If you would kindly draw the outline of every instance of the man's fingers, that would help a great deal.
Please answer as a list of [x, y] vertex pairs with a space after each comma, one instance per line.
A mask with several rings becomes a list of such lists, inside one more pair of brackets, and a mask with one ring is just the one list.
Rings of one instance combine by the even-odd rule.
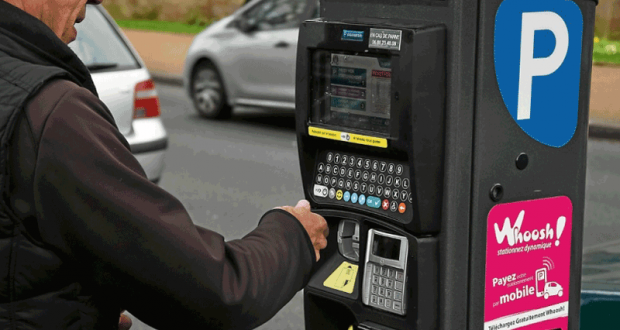
[[300, 200], [299, 200], [296, 206], [297, 207], [302, 208], [308, 211], [310, 211], [310, 205], [308, 201], [304, 199]]

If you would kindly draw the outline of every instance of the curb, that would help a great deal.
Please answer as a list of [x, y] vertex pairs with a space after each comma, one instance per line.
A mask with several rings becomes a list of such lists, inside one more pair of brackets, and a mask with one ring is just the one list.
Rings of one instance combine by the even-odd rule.
[[614, 140], [620, 140], [620, 125], [616, 124], [606, 123], [590, 122], [589, 127], [589, 135], [588, 133], [589, 138], [603, 139]]
[[[588, 134], [589, 138], [601, 139], [614, 140], [620, 140], [620, 125], [616, 124], [596, 122], [590, 122], [589, 127], [589, 132]], [[178, 86], [183, 86], [183, 80], [182, 76], [168, 74], [164, 73], [156, 72], [152, 72], [151, 75], [154, 81], [158, 83], [162, 83], [167, 84]]]
[[164, 73], [156, 72], [152, 72], [150, 73], [152, 78], [155, 82], [167, 84], [179, 86], [183, 87], [183, 80], [182, 76], [175, 75]]

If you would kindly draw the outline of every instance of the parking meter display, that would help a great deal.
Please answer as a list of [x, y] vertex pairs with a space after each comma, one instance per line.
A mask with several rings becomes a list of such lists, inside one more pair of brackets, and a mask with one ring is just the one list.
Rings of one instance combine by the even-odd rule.
[[314, 119], [320, 123], [341, 127], [359, 129], [387, 134], [390, 122], [391, 96], [391, 82], [392, 74], [390, 57], [365, 56], [317, 51], [314, 56], [315, 60], [313, 73], [315, 84], [314, 92], [315, 100], [320, 101], [313, 105]]

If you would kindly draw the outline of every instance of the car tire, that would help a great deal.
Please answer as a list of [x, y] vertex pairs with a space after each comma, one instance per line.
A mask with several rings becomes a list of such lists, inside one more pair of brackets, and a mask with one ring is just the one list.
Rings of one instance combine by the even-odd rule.
[[544, 299], [548, 299], [549, 298], [549, 294], [548, 293], [544, 293]]
[[200, 116], [211, 119], [224, 119], [231, 117], [232, 109], [228, 103], [224, 85], [218, 70], [210, 61], [203, 61], [198, 63], [193, 71], [190, 82], [192, 99], [194, 107]]
[[561, 289], [558, 293], [558, 296], [561, 297], [562, 297], [563, 293], [563, 292]]

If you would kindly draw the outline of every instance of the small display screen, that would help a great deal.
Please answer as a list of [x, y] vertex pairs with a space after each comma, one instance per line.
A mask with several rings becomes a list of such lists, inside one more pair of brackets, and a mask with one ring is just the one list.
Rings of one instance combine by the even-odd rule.
[[388, 259], [399, 260], [401, 241], [398, 239], [396, 239], [376, 234], [374, 236], [372, 248], [372, 254], [379, 257]]
[[365, 56], [323, 51], [316, 51], [314, 55], [313, 72], [313, 121], [341, 127], [358, 129], [387, 134], [389, 130], [391, 102], [391, 83], [392, 79], [391, 62], [390, 57]]

